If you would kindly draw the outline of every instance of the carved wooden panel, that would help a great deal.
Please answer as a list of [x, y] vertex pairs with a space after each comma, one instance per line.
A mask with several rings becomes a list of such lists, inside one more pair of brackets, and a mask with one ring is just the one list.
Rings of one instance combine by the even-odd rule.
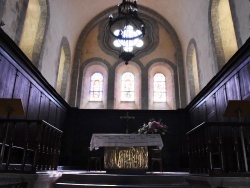
[[39, 117], [39, 113], [41, 97], [41, 93], [35, 86], [31, 84], [29, 99], [29, 103], [28, 107], [27, 116], [28, 119], [38, 119]]
[[13, 98], [20, 98], [22, 102], [23, 107], [25, 112], [26, 115], [27, 113], [28, 102], [30, 86], [30, 82], [24, 75], [19, 72], [18, 72], [15, 85]]
[[0, 54], [0, 89], [0, 98], [11, 98], [13, 93], [14, 84], [15, 80], [16, 68], [7, 61], [5, 57]]

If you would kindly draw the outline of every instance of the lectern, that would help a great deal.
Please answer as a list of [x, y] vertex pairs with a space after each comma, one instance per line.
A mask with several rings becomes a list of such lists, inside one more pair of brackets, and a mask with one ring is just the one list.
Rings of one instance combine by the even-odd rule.
[[24, 116], [25, 114], [22, 103], [21, 99], [14, 99], [4, 98], [0, 98], [0, 116], [4, 117], [5, 115], [8, 120], [11, 114], [12, 117], [13, 116]]
[[[0, 101], [0, 116], [2, 117], [6, 116], [6, 119], [9, 119], [11, 115], [12, 116], [24, 116], [25, 114], [21, 100], [22, 99], [13, 99], [1, 98]], [[2, 162], [3, 162], [5, 148], [7, 140], [8, 133], [10, 124], [8, 122], [6, 129], [5, 134], [3, 138], [2, 146], [0, 156], [0, 167], [2, 166]]]
[[[250, 116], [250, 101], [248, 100], [229, 100], [228, 103], [226, 110], [224, 114], [225, 117], [238, 117], [240, 123], [242, 121], [241, 118], [243, 117]], [[242, 146], [243, 157], [245, 169], [247, 173], [248, 171], [248, 166], [246, 152], [245, 143], [244, 139], [243, 130], [242, 126], [240, 126], [240, 135]]]

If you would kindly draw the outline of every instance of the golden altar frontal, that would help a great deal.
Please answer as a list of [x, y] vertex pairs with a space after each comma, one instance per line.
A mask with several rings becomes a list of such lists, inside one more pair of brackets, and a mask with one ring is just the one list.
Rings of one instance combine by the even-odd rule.
[[140, 147], [136, 146], [138, 147], [105, 147], [104, 154], [104, 168], [107, 169], [147, 169], [148, 167], [148, 149], [146, 146]]
[[100, 147], [104, 147], [104, 168], [107, 169], [148, 169], [148, 146], [156, 146], [162, 149], [163, 143], [160, 134], [93, 134], [91, 139], [90, 146], [90, 150], [97, 149]]

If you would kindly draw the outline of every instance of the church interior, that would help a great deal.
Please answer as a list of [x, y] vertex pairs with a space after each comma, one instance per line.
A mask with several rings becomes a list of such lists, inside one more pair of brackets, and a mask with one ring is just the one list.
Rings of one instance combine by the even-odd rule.
[[[146, 187], [227, 188], [250, 187], [250, 46], [250, 0], [99, 0], [0, 0], [0, 166], [0, 187], [50, 188], [114, 186], [121, 187]], [[152, 156], [154, 150], [160, 150], [160, 157], [156, 159]]]

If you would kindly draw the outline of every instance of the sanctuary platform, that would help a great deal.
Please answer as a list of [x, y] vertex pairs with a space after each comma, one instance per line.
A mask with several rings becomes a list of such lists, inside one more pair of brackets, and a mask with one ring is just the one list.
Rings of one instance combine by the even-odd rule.
[[59, 169], [56, 171], [42, 171], [35, 174], [7, 173], [0, 173], [0, 188], [63, 188], [80, 187], [93, 188], [102, 187], [135, 188], [250, 188], [250, 176], [210, 176], [190, 174], [187, 172], [148, 172], [148, 171], [144, 174], [110, 174], [105, 171], [97, 171], [75, 170], [65, 170]]
[[227, 176], [215, 177], [196, 175], [192, 174], [192, 175], [187, 172], [150, 172], [148, 171], [144, 174], [109, 174], [105, 171], [81, 171], [65, 170], [60, 171], [61, 176], [54, 185], [54, 188], [86, 187], [90, 188], [99, 187], [104, 187], [143, 188], [250, 188], [250, 177], [239, 177]]
[[185, 178], [189, 174], [185, 172], [147, 172], [144, 174], [137, 174], [139, 175], [133, 174], [109, 174], [104, 171], [63, 171], [61, 178], [59, 178], [55, 185], [55, 188], [83, 187], [127, 187], [134, 188], [132, 187], [147, 188], [161, 188], [166, 187], [177, 188], [191, 188], [185, 179]]

